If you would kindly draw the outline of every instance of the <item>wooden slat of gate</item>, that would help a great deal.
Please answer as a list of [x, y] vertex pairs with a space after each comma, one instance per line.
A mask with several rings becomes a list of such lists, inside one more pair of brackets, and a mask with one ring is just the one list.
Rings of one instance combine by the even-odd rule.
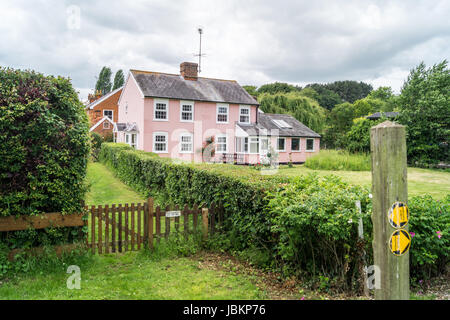
[[[180, 217], [176, 217], [175, 220], [175, 229], [178, 234], [179, 230]], [[175, 206], [175, 211], [179, 211], [180, 210], [178, 205]]]
[[132, 251], [135, 250], [135, 237], [136, 233], [135, 226], [135, 207], [134, 203], [131, 203], [131, 249]]
[[147, 211], [143, 213], [148, 217], [148, 219], [149, 223], [147, 227], [148, 229], [148, 247], [151, 249], [153, 249], [154, 243], [153, 238], [154, 240], [153, 221], [153, 209], [154, 205], [153, 198], [149, 198], [147, 204]]
[[165, 218], [165, 238], [167, 239], [169, 237], [170, 229], [170, 218], [167, 217], [166, 214], [169, 210], [170, 212], [170, 206], [166, 206], [164, 216], [165, 216], [164, 220]]
[[185, 205], [182, 213], [183, 215], [183, 220], [184, 228], [183, 232], [186, 240], [188, 236], [188, 229], [189, 231], [188, 225], [189, 213], [189, 209], [187, 205]]
[[210, 216], [210, 230], [211, 234], [213, 234], [215, 230], [215, 222], [216, 212], [214, 203], [211, 204], [211, 209], [209, 210]]
[[193, 226], [194, 230], [192, 231], [196, 232], [197, 231], [198, 219], [198, 215], [199, 211], [198, 206], [196, 203], [193, 208]]
[[95, 227], [96, 223], [95, 218], [96, 214], [95, 213], [96, 211], [95, 206], [91, 206], [91, 245], [93, 255], [95, 252], [95, 238], [96, 240], [95, 233]]
[[157, 205], [155, 214], [156, 222], [156, 232], [157, 242], [160, 243], [161, 231], [161, 225], [160, 221], [161, 217], [161, 213], [160, 206], [158, 206]]
[[129, 235], [129, 207], [127, 202], [125, 205], [125, 232], [124, 247], [124, 251], [126, 252], [128, 251]]
[[102, 254], [102, 232], [103, 234], [102, 225], [102, 218], [103, 210], [101, 205], [100, 204], [97, 208], [98, 222], [98, 253], [101, 254]]
[[141, 234], [141, 229], [142, 231], [141, 224], [141, 209], [142, 211], [141, 205], [142, 204], [138, 203], [137, 208], [137, 232], [138, 240], [137, 238], [138, 246], [138, 250], [142, 249], [141, 248], [141, 241], [142, 243]]
[[116, 253], [116, 207], [114, 203], [111, 208], [112, 227], [111, 237], [112, 243], [112, 252]]
[[107, 205], [106, 204], [104, 208], [105, 222], [105, 253], [109, 253], [109, 206]]
[[122, 210], [123, 212], [122, 204], [119, 204], [118, 211], [118, 251], [121, 252], [122, 252]]

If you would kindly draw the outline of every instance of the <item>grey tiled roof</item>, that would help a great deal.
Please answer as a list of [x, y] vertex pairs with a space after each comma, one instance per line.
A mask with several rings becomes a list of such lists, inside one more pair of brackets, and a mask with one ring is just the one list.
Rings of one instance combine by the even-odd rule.
[[258, 102], [243, 89], [236, 81], [205, 78], [199, 77], [196, 81], [192, 80], [185, 80], [182, 76], [178, 75], [132, 70], [131, 71], [145, 97], [153, 97], [200, 101], [219, 102], [238, 104], [258, 105]]
[[[397, 112], [383, 112], [383, 116], [385, 116], [387, 118], [394, 118], [398, 116], [400, 114]], [[366, 117], [368, 119], [374, 120], [382, 118], [381, 117], [381, 113], [379, 112], [377, 112], [373, 114]]]
[[[250, 135], [272, 135], [272, 130], [278, 130], [278, 136], [285, 137], [315, 137], [320, 138], [320, 135], [315, 132], [291, 116], [286, 114], [278, 114], [258, 113], [258, 124], [251, 124], [247, 125], [239, 124], [237, 125]], [[293, 128], [281, 128], [276, 125], [272, 120], [283, 120]]]

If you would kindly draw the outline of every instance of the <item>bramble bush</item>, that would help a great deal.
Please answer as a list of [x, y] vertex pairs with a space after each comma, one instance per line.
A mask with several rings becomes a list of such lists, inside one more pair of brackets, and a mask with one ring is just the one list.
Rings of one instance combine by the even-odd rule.
[[[325, 286], [343, 289], [360, 288], [358, 264], [361, 260], [361, 252], [358, 241], [357, 228], [359, 217], [363, 220], [365, 237], [366, 265], [372, 265], [372, 240], [371, 203], [368, 189], [346, 183], [336, 176], [319, 177], [313, 174], [294, 178], [275, 176], [250, 175], [239, 174], [240, 167], [234, 165], [235, 171], [229, 171], [230, 167], [222, 165], [192, 164], [173, 163], [169, 158], [160, 158], [154, 154], [135, 150], [124, 144], [102, 143], [99, 160], [113, 170], [120, 179], [137, 190], [155, 197], [162, 204], [194, 204], [210, 206], [213, 201], [224, 208], [225, 218], [221, 233], [212, 235], [206, 247], [214, 250], [231, 251], [261, 267], [281, 271], [286, 276], [294, 275], [310, 279], [329, 279]], [[443, 266], [448, 261], [449, 243], [421, 241], [423, 231], [425, 236], [440, 230], [441, 238], [448, 237], [448, 211], [449, 197], [439, 203], [430, 197], [422, 198], [410, 198], [411, 217], [411, 230], [419, 234], [412, 240], [411, 257], [411, 274], [416, 275], [426, 273], [430, 276], [444, 271], [434, 265]], [[430, 231], [421, 225], [432, 218], [434, 224]], [[356, 199], [361, 201], [362, 213], [358, 212], [355, 205]], [[433, 267], [434, 273], [428, 271]]]

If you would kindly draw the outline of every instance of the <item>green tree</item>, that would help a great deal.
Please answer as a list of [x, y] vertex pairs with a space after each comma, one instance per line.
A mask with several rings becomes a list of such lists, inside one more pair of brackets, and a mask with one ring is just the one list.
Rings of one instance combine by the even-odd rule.
[[316, 99], [322, 107], [327, 109], [329, 110], [333, 109], [336, 105], [340, 104], [343, 102], [339, 95], [333, 91], [326, 88], [324, 84], [313, 83], [315, 84], [310, 84], [306, 86], [304, 90], [309, 89], [313, 89], [318, 95], [317, 99]]
[[322, 140], [324, 144], [327, 148], [341, 148], [345, 146], [345, 134], [349, 131], [351, 127], [353, 122], [352, 122], [355, 117], [355, 113], [353, 105], [350, 103], [347, 102], [337, 105], [332, 109], [328, 115], [326, 128], [325, 133]]
[[318, 102], [298, 92], [291, 92], [285, 93], [270, 94], [266, 93], [259, 96], [260, 106], [261, 110], [267, 113], [283, 113], [291, 115], [305, 125], [318, 133], [322, 133], [325, 125], [326, 110], [319, 105]]
[[375, 112], [384, 111], [385, 102], [379, 99], [374, 99], [367, 97], [366, 98], [355, 101], [353, 105], [354, 111], [354, 116], [356, 117], [360, 117], [369, 115]]
[[325, 85], [326, 88], [338, 94], [343, 101], [353, 103], [357, 100], [365, 98], [373, 89], [372, 85], [361, 82], [354, 81], [350, 80], [343, 81], [337, 81]]
[[370, 152], [370, 131], [371, 127], [375, 126], [380, 123], [388, 119], [383, 118], [376, 120], [371, 120], [361, 117], [353, 120], [353, 124], [349, 131], [346, 133], [345, 140], [345, 147], [348, 151], [353, 152]]
[[436, 163], [440, 161], [450, 162], [449, 152], [450, 122], [450, 72], [448, 68], [448, 63], [445, 59], [444, 61], [429, 68], [428, 69], [422, 61], [416, 68], [412, 69], [407, 79], [402, 88], [398, 103], [400, 109], [399, 122], [405, 125], [407, 130], [407, 140], [408, 162], [415, 165], [422, 166]]
[[286, 93], [299, 90], [300, 88], [287, 83], [286, 83], [274, 82], [276, 83], [265, 84], [258, 88], [258, 94], [267, 93], [271, 94], [282, 93]]
[[117, 71], [114, 78], [114, 82], [112, 90], [115, 90], [123, 86], [125, 81], [123, 72], [121, 69]]
[[111, 78], [112, 73], [110, 68], [104, 66], [100, 72], [95, 86], [95, 90], [101, 92], [103, 96], [104, 95], [110, 92], [112, 87]]
[[251, 96], [256, 97], [258, 96], [257, 87], [257, 86], [248, 85], [244, 85], [243, 87], [245, 91], [246, 90]]

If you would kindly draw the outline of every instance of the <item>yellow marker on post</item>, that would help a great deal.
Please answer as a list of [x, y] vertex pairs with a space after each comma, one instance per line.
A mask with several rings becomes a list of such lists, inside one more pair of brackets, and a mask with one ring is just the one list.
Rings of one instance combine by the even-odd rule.
[[388, 218], [390, 223], [392, 227], [397, 228], [402, 228], [407, 225], [407, 224], [409, 220], [409, 210], [406, 204], [402, 202], [395, 202], [391, 207], [389, 210], [388, 214]]
[[393, 231], [395, 232], [391, 235], [389, 243], [390, 249], [393, 254], [397, 256], [401, 256], [405, 254], [409, 250], [411, 242], [411, 238], [409, 234], [406, 230], [402, 229], [398, 229], [400, 230]]

